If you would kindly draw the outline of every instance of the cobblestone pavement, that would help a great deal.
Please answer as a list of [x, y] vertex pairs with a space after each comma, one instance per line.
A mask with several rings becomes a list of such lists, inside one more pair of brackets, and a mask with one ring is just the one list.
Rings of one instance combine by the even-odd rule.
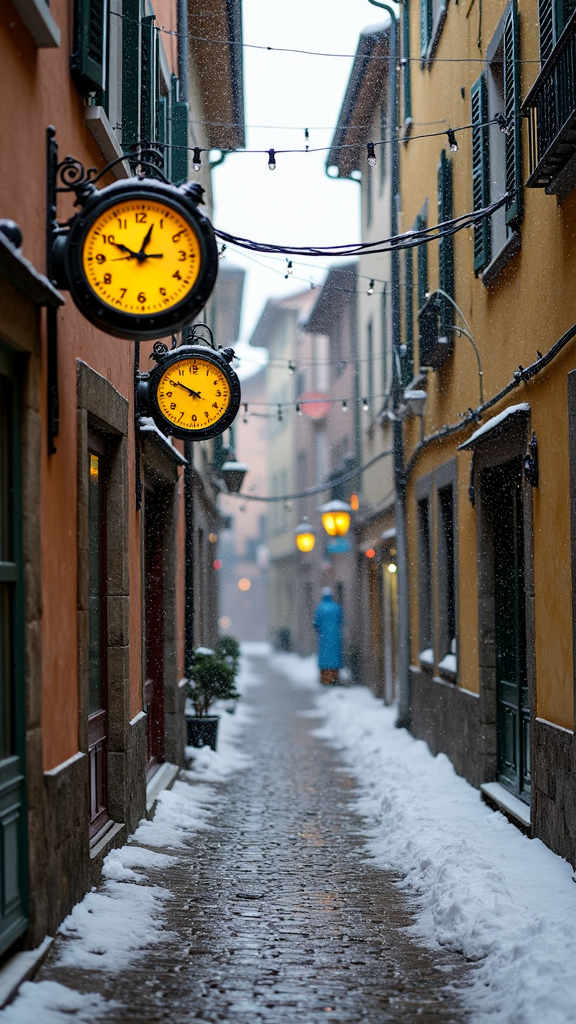
[[331, 1020], [343, 1024], [398, 1022], [409, 1024], [458, 1024], [468, 1019], [455, 991], [465, 985], [467, 966], [456, 955], [435, 955], [414, 943], [405, 932], [411, 918], [405, 895], [398, 890], [394, 876], [376, 868], [365, 858], [361, 819], [353, 811], [354, 782], [340, 766], [337, 754], [310, 733], [316, 722], [302, 713], [312, 708], [311, 694], [271, 674], [264, 657], [252, 663], [267, 675], [266, 684], [250, 690], [246, 699], [257, 709], [253, 724], [245, 727], [245, 747], [255, 763], [224, 785], [225, 797], [211, 822], [212, 828], [189, 839], [188, 852], [173, 869], [148, 873], [149, 880], [177, 894], [167, 912], [166, 928], [177, 936], [143, 954], [135, 965], [116, 975], [54, 967], [57, 946], [39, 975], [87, 992], [97, 990], [109, 1000], [118, 1000], [123, 1006], [103, 1021], [187, 1024], [225, 1021], [237, 1024], [315, 1024]]

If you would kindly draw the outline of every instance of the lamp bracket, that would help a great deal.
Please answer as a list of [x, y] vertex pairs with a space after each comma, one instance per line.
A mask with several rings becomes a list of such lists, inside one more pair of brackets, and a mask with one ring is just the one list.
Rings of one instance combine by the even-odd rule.
[[523, 465], [525, 478], [533, 488], [538, 487], [539, 470], [538, 467], [538, 451], [537, 438], [534, 431], [528, 446], [528, 452], [524, 458]]

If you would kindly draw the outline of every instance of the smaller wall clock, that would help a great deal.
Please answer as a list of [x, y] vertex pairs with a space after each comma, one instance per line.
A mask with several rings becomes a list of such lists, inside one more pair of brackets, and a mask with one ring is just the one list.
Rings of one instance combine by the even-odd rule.
[[218, 253], [212, 225], [198, 209], [201, 193], [188, 184], [180, 188], [150, 179], [134, 179], [115, 183], [91, 194], [73, 222], [63, 244], [64, 278], [76, 305], [87, 319], [107, 332], [119, 337], [149, 340], [164, 337], [181, 329], [204, 307], [215, 284], [218, 267]]
[[138, 388], [140, 410], [144, 414], [151, 415], [160, 431], [184, 440], [202, 440], [215, 437], [227, 429], [236, 417], [241, 401], [240, 379], [230, 365], [235, 353], [231, 348], [215, 350], [199, 344], [182, 344], [177, 349], [156, 352], [157, 365], [149, 374], [140, 376]]

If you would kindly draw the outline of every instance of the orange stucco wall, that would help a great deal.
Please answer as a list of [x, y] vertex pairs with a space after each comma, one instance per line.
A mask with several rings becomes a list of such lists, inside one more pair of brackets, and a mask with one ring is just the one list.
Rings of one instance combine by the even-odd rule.
[[[66, 294], [66, 305], [59, 311], [58, 368], [60, 427], [56, 454], [49, 457], [45, 435], [38, 473], [42, 496], [41, 539], [43, 617], [42, 622], [42, 719], [44, 738], [44, 767], [49, 770], [78, 751], [77, 580], [77, 404], [76, 361], [80, 358], [105, 377], [133, 404], [133, 342], [115, 340], [90, 326]], [[55, 125], [60, 159], [71, 153], [87, 167], [103, 168], [105, 161], [84, 123], [84, 101], [75, 88], [68, 66], [72, 43], [72, 4], [65, 0], [52, 0], [50, 10], [62, 33], [60, 48], [38, 49], [9, 0], [0, 4], [0, 53], [4, 110], [11, 110], [11, 122], [17, 129], [11, 142], [10, 125], [3, 125], [3, 144], [0, 148], [0, 216], [15, 219], [24, 231], [23, 253], [39, 271], [45, 272], [46, 218], [46, 127]], [[131, 716], [142, 708], [140, 524], [133, 497], [135, 491], [134, 458], [129, 457], [129, 535], [131, 652], [130, 657]], [[175, 29], [174, 0], [158, 0], [158, 24]], [[172, 68], [176, 69], [176, 38], [165, 33], [162, 40]], [[72, 209], [69, 197], [60, 197], [59, 219], [69, 216]], [[46, 378], [41, 381], [43, 430], [46, 422]], [[134, 452], [134, 425], [130, 416], [129, 452]], [[44, 338], [43, 375], [46, 367]]]
[[[576, 319], [576, 296], [573, 285], [576, 269], [576, 192], [572, 192], [561, 205], [541, 189], [525, 189], [521, 249], [489, 289], [473, 273], [473, 233], [467, 228], [454, 237], [456, 300], [472, 327], [482, 357], [485, 399], [491, 397], [510, 380], [518, 365], [530, 365], [540, 352], [545, 353]], [[520, 387], [484, 416], [484, 420], [509, 405], [525, 401], [531, 404], [531, 428], [537, 432], [540, 458], [540, 485], [533, 493], [537, 715], [570, 729], [574, 721], [567, 405], [566, 376], [576, 365], [576, 348], [573, 341], [547, 371]], [[402, 231], [411, 227], [426, 198], [429, 202], [428, 224], [437, 223], [437, 166], [442, 148], [448, 150], [447, 136], [418, 140], [417, 135], [470, 124], [470, 88], [482, 70], [482, 60], [506, 5], [504, 1], [483, 7], [480, 49], [477, 44], [479, 7], [449, 5], [433, 68], [422, 70], [418, 62], [412, 63], [412, 137], [401, 153]], [[476, 516], [468, 500], [470, 453], [458, 453], [459, 684], [472, 691], [478, 690], [477, 626], [478, 622]], [[441, 370], [428, 375], [425, 434], [457, 421], [461, 413], [479, 402], [477, 363], [471, 346], [465, 337], [456, 338], [454, 355]], [[458, 132], [459, 151], [452, 155], [455, 217], [472, 209], [471, 131]], [[408, 495], [410, 554], [415, 565], [414, 480], [455, 454], [456, 446], [473, 432], [471, 427], [450, 442], [434, 445], [417, 461]], [[519, 0], [522, 60], [531, 61], [538, 57], [538, 15], [535, 0]], [[429, 289], [438, 287], [438, 245], [429, 245]], [[411, 55], [421, 52], [416, 8], [411, 4]], [[537, 72], [537, 63], [522, 65], [522, 97], [527, 93]], [[416, 591], [413, 583], [411, 610], [413, 660], [417, 653], [417, 624]], [[406, 458], [418, 440], [419, 422], [406, 425]], [[523, 126], [524, 178], [528, 169], [527, 128]], [[470, 58], [467, 63], [441, 62], [454, 56]]]

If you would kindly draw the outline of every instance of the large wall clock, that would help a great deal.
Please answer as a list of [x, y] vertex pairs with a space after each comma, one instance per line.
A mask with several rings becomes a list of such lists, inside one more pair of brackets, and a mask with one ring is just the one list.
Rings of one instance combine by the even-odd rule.
[[203, 345], [185, 344], [160, 355], [157, 366], [148, 374], [141, 377], [138, 391], [141, 410], [149, 414], [162, 432], [186, 440], [202, 440], [217, 436], [229, 427], [237, 415], [241, 399], [240, 382], [230, 363], [234, 356], [232, 348], [214, 350]]
[[215, 284], [218, 266], [218, 254], [212, 225], [198, 209], [198, 195], [158, 181], [134, 179], [115, 183], [91, 195], [73, 222], [65, 241], [64, 256], [65, 279], [76, 305], [90, 321], [115, 336], [145, 340], [161, 338], [181, 329], [203, 308]]

